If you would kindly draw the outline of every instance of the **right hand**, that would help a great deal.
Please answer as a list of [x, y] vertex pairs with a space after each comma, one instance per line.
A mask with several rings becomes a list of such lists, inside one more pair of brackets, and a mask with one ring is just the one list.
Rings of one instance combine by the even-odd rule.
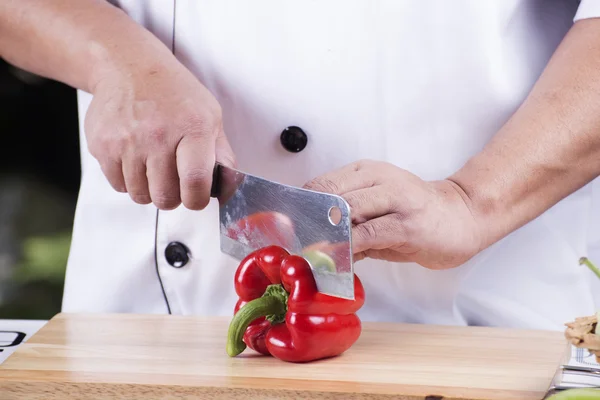
[[93, 99], [85, 119], [85, 129], [89, 151], [99, 162], [103, 172], [114, 189], [120, 192], [127, 192], [133, 201], [139, 204], [152, 204], [163, 210], [173, 209], [182, 204], [188, 209], [197, 210], [205, 208], [209, 204], [213, 170], [216, 161], [232, 167], [235, 163], [233, 152], [224, 134], [220, 106], [212, 95], [184, 66], [175, 60], [146, 68], [137, 66], [108, 74], [94, 86]]

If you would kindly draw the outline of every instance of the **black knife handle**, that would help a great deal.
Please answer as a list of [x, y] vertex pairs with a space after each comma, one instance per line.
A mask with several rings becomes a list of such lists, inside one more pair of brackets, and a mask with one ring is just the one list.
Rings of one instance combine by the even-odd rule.
[[221, 190], [222, 177], [221, 170], [221, 165], [217, 162], [213, 170], [213, 176], [211, 188], [211, 192], [210, 196], [214, 198], [218, 198]]

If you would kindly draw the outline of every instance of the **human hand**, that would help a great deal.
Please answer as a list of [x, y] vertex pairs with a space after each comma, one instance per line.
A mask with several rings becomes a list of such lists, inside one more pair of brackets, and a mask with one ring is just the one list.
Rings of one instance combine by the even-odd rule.
[[167, 57], [167, 61], [144, 68], [142, 61], [129, 68], [120, 68], [109, 73], [95, 85], [93, 92], [94, 96], [85, 120], [85, 130], [90, 152], [99, 162], [103, 172], [115, 190], [127, 193], [138, 204], [153, 204], [160, 209], [173, 209], [182, 203], [187, 208], [196, 210], [205, 208], [209, 202], [213, 170], [216, 161], [234, 167], [234, 156], [223, 130], [220, 105], [208, 90], [184, 67], [175, 60]]
[[482, 243], [478, 224], [470, 209], [470, 201], [459, 186], [448, 180], [427, 182], [407, 171], [388, 163], [366, 160], [353, 163], [316, 178], [305, 184], [305, 188], [342, 196], [350, 204], [352, 223], [352, 242], [355, 261], [368, 257], [399, 262], [415, 262], [429, 269], [446, 269], [456, 267], [467, 261], [481, 249]]

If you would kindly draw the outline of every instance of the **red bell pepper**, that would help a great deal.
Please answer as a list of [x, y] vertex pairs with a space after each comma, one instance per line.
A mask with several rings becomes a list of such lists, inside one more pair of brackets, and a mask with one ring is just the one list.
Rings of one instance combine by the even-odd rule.
[[240, 264], [235, 274], [234, 282], [236, 292], [239, 298], [234, 310], [234, 316], [229, 327], [227, 346], [227, 353], [233, 357], [243, 352], [247, 346], [261, 354], [273, 356], [284, 361], [295, 362], [304, 362], [337, 356], [349, 349], [358, 339], [361, 333], [361, 321], [355, 313], [364, 305], [365, 293], [360, 279], [355, 275], [354, 280], [355, 300], [344, 299], [319, 293], [309, 263], [301, 256], [291, 254], [279, 246], [268, 246], [250, 253]]
[[293, 221], [286, 215], [281, 213], [268, 211], [269, 212], [257, 212], [239, 220], [231, 224], [227, 227], [226, 235], [236, 241], [241, 242], [252, 243], [260, 247], [265, 246], [276, 245], [285, 248], [293, 248], [295, 236]]

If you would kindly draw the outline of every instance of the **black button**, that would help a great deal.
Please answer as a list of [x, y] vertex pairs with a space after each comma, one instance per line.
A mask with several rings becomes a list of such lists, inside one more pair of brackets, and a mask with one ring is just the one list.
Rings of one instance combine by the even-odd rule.
[[180, 268], [187, 264], [189, 260], [189, 251], [187, 247], [181, 243], [177, 242], [172, 242], [166, 247], [165, 252], [165, 257], [168, 263], [172, 266], [176, 268]]
[[282, 131], [280, 136], [280, 140], [283, 147], [288, 151], [296, 153], [302, 151], [306, 147], [308, 139], [306, 133], [300, 128], [296, 126], [291, 126]]

